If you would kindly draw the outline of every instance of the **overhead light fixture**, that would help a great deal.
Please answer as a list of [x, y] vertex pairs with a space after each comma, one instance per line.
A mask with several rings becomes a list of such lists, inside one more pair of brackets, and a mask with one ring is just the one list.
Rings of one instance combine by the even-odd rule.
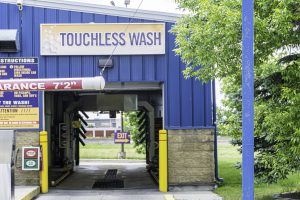
[[130, 3], [130, 0], [125, 0], [124, 5], [125, 3], [126, 9], [127, 7]]
[[114, 1], [110, 1], [110, 4], [113, 6], [115, 6], [115, 2]]
[[107, 67], [105, 68], [109, 68], [113, 67], [113, 60], [110, 58], [106, 58], [104, 59], [99, 59], [98, 67], [99, 66], [100, 68]]
[[18, 52], [20, 49], [19, 37], [19, 33], [17, 29], [0, 29], [0, 52]]

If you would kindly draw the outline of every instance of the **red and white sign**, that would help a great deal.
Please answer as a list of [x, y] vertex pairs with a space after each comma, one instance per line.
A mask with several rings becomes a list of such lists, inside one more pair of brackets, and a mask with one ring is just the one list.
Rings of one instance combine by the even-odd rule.
[[24, 147], [23, 154], [24, 152], [24, 157], [25, 159], [34, 158], [36, 159], [39, 158], [39, 148], [37, 147]]
[[71, 78], [63, 79], [65, 78], [49, 79], [28, 79], [6, 80], [0, 80], [0, 91], [32, 91], [39, 90], [50, 91], [73, 90], [103, 90], [103, 89], [105, 85], [105, 81], [103, 77], [101, 76], [97, 76], [99, 77], [81, 78]]

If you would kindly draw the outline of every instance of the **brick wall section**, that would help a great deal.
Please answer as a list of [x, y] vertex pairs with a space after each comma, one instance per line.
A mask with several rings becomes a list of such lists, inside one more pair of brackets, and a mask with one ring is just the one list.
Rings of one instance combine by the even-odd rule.
[[22, 147], [25, 146], [39, 146], [39, 132], [16, 132], [16, 149], [19, 149], [17, 157], [15, 172], [15, 185], [19, 186], [22, 185], [24, 186], [29, 185], [29, 186], [40, 185], [40, 180], [39, 171], [22, 171]]
[[93, 137], [93, 131], [87, 131], [85, 134], [85, 136], [89, 137]]
[[98, 137], [104, 137], [104, 131], [95, 131], [95, 136]]
[[169, 185], [201, 185], [210, 184], [214, 182], [214, 136], [214, 129], [199, 129], [197, 130], [168, 130], [168, 171]]

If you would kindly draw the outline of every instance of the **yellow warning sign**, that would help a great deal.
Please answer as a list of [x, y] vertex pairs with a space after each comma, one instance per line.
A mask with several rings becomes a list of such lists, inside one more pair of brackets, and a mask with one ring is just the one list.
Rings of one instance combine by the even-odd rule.
[[21, 128], [29, 129], [27, 128], [38, 129], [39, 127], [39, 110], [38, 106], [33, 108], [0, 108], [0, 128], [5, 128], [5, 129], [9, 128], [14, 129], [23, 129]]

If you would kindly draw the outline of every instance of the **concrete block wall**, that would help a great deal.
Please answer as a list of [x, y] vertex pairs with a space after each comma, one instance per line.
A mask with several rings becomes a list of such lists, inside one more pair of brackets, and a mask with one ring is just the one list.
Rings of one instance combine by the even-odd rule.
[[214, 129], [196, 129], [194, 130], [168, 130], [168, 173], [169, 185], [203, 185], [210, 184], [214, 182], [215, 173], [214, 158]]
[[40, 184], [40, 178], [39, 171], [22, 171], [22, 147], [25, 146], [39, 146], [40, 143], [39, 138], [39, 132], [18, 132], [17, 130], [16, 135], [16, 149], [18, 149], [19, 150], [17, 156], [15, 172], [15, 185], [18, 186], [22, 186], [20, 185], [27, 186], [25, 185], [34, 186], [39, 186]]

